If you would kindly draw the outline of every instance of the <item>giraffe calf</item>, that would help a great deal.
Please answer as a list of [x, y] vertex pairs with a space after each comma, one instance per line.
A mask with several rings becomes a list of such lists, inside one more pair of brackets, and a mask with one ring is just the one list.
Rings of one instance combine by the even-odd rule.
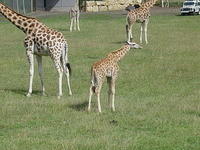
[[[117, 78], [117, 74], [119, 70], [118, 61], [120, 61], [130, 49], [131, 48], [135, 49], [142, 48], [142, 47], [135, 43], [127, 42], [126, 44], [119, 49], [108, 54], [106, 58], [100, 60], [93, 64], [91, 70], [91, 83], [90, 87], [89, 100], [88, 111], [92, 110], [91, 109], [91, 101], [93, 93], [95, 93], [97, 96], [98, 106], [98, 110], [101, 114], [100, 95], [101, 88], [105, 78], [107, 78], [108, 86], [109, 86], [108, 95], [108, 101], [112, 111], [115, 111], [115, 107], [114, 103], [115, 99], [115, 82]], [[112, 97], [112, 102], [111, 100]]]

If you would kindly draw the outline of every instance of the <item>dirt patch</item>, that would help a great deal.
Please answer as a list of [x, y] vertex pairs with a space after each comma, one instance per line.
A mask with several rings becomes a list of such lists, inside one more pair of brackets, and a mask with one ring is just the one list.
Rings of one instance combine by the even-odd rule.
[[167, 8], [157, 7], [153, 7], [151, 10], [152, 15], [176, 15], [180, 14], [180, 8]]

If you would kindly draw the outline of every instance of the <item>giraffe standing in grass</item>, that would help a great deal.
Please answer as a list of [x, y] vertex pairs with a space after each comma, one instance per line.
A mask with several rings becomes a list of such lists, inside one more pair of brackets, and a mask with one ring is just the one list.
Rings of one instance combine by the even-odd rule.
[[169, 9], [169, 0], [161, 0], [161, 6], [164, 7], [168, 7]]
[[59, 90], [58, 97], [59, 99], [62, 95], [62, 81], [63, 71], [67, 78], [68, 87], [69, 91], [69, 95], [73, 95], [72, 94], [70, 86], [69, 74], [71, 69], [68, 60], [68, 45], [62, 33], [61, 33], [49, 28], [45, 25], [38, 21], [37, 19], [25, 16], [22, 15], [17, 13], [3, 4], [1, 2], [0, 4], [0, 13], [11, 22], [18, 28], [22, 30], [26, 35], [24, 42], [25, 50], [26, 48], [26, 53], [30, 67], [29, 72], [30, 76], [29, 85], [29, 89], [27, 95], [27, 96], [31, 96], [32, 92], [32, 86], [34, 71], [34, 55], [36, 55], [36, 57], [38, 64], [38, 69], [42, 87], [42, 94], [45, 95], [45, 90], [43, 81], [42, 64], [42, 56], [50, 56], [54, 63], [59, 75]]
[[76, 32], [76, 26], [79, 32], [80, 31], [79, 22], [80, 13], [78, 0], [77, 0], [74, 7], [70, 9], [69, 13], [70, 17], [70, 30], [72, 33], [72, 29], [74, 25], [74, 29]]
[[147, 28], [150, 16], [150, 8], [153, 7], [153, 6], [157, 0], [148, 0], [148, 1], [141, 4], [139, 8], [135, 9], [132, 10], [128, 12], [126, 20], [127, 20], [127, 34], [128, 40], [126, 41], [130, 42], [133, 37], [132, 34], [132, 29], [133, 23], [134, 25], [137, 21], [137, 23], [141, 23], [141, 28], [140, 39], [140, 43], [142, 43], [143, 37], [143, 31], [144, 33], [146, 45], [148, 43], [147, 36]]
[[[129, 42], [123, 46], [118, 50], [112, 52], [107, 55], [107, 57], [93, 64], [92, 68], [91, 69], [91, 83], [90, 87], [89, 100], [88, 111], [92, 110], [91, 109], [91, 99], [94, 92], [97, 96], [98, 106], [98, 111], [101, 112], [100, 98], [100, 94], [101, 88], [105, 78], [107, 78], [108, 86], [109, 84], [108, 97], [108, 101], [113, 112], [114, 110], [115, 112], [115, 107], [114, 103], [115, 97], [115, 82], [117, 78], [117, 74], [119, 70], [118, 63], [126, 54], [130, 49], [131, 48], [137, 49], [138, 48], [143, 48], [138, 45], [138, 44]], [[111, 100], [111, 96], [112, 98], [112, 103]]]

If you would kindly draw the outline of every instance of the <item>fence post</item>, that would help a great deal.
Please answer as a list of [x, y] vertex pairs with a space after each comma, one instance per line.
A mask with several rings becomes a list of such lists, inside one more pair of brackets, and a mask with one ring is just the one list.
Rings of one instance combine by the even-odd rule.
[[26, 14], [25, 5], [25, 1], [23, 0], [23, 13]]
[[31, 0], [31, 12], [33, 12], [33, 0]]
[[16, 0], [17, 5], [16, 3], [17, 7], [17, 11], [19, 14], [19, 4], [18, 0]]

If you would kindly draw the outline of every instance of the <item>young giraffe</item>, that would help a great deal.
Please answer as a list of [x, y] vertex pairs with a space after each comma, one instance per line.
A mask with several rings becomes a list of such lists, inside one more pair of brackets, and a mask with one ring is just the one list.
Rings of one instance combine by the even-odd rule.
[[26, 53], [30, 67], [29, 74], [30, 72], [29, 88], [27, 96], [31, 96], [32, 92], [32, 84], [34, 72], [34, 56], [35, 54], [37, 59], [38, 65], [38, 69], [42, 87], [42, 94], [45, 95], [45, 90], [43, 82], [42, 63], [42, 56], [50, 56], [54, 63], [59, 75], [59, 90], [58, 97], [59, 99], [62, 95], [62, 81], [63, 71], [66, 76], [67, 76], [67, 80], [69, 92], [69, 95], [72, 95], [69, 78], [70, 68], [70, 66], [68, 60], [68, 45], [62, 33], [61, 33], [49, 28], [45, 25], [38, 21], [37, 19], [25, 16], [22, 15], [17, 13], [3, 4], [1, 2], [0, 5], [0, 13], [4, 16], [17, 27], [23, 31], [26, 35], [24, 42], [25, 50], [26, 48]]
[[132, 28], [133, 24], [137, 22], [137, 23], [141, 23], [141, 28], [140, 39], [140, 43], [142, 43], [143, 37], [142, 38], [143, 34], [144, 31], [145, 39], [146, 44], [148, 44], [147, 35], [147, 28], [150, 16], [150, 8], [153, 7], [153, 6], [157, 0], [149, 0], [149, 1], [142, 3], [139, 8], [132, 10], [128, 12], [126, 20], [127, 20], [127, 33], [128, 41], [129, 43], [132, 38], [133, 38], [132, 33]]
[[[89, 100], [88, 111], [92, 110], [91, 109], [91, 99], [94, 92], [97, 96], [98, 106], [98, 110], [101, 114], [100, 95], [100, 93], [102, 85], [106, 76], [108, 84], [109, 85], [108, 96], [108, 101], [113, 111], [115, 111], [114, 101], [115, 99], [115, 82], [117, 78], [117, 74], [119, 70], [118, 61], [120, 61], [130, 49], [131, 48], [137, 49], [138, 48], [142, 48], [142, 47], [135, 43], [126, 42], [128, 43], [126, 44], [119, 49], [108, 54], [107, 57], [93, 64], [91, 70], [91, 83], [90, 87]], [[110, 100], [112, 95], [112, 104]]]
[[70, 30], [71, 32], [74, 25], [74, 29], [76, 32], [76, 25], [79, 32], [80, 31], [79, 22], [80, 10], [79, 9], [78, 0], [77, 0], [74, 7], [70, 9], [69, 13], [70, 17], [70, 23], [71, 21], [70, 26]]

